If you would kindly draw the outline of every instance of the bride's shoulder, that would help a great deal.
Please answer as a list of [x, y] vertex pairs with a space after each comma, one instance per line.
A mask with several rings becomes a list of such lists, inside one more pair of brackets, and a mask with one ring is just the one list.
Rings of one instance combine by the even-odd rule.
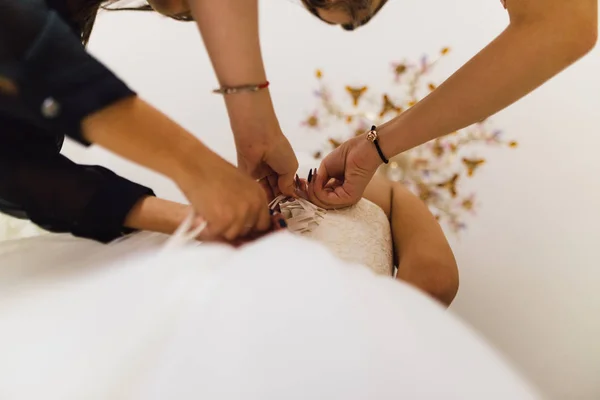
[[367, 187], [363, 195], [365, 199], [379, 207], [385, 214], [389, 218], [391, 214], [392, 203], [392, 186], [393, 184], [390, 180], [386, 179], [380, 175], [376, 174]]

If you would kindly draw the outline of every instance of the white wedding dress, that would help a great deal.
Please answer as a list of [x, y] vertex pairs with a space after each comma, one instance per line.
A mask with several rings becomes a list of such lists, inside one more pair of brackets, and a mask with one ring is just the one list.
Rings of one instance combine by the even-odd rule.
[[355, 206], [341, 210], [328, 211], [318, 227], [312, 231], [303, 235], [324, 245], [341, 260], [366, 266], [377, 274], [391, 276], [393, 272], [393, 244], [390, 223], [382, 209], [366, 199], [362, 199]]
[[539, 399], [538, 394], [471, 330], [429, 298], [409, 286], [391, 278], [393, 249], [389, 223], [381, 209], [365, 200], [350, 209], [327, 212], [317, 228], [299, 235], [288, 232], [276, 233], [239, 249], [221, 245], [187, 242], [164, 249], [167, 236], [142, 232], [107, 246], [65, 235], [46, 235], [0, 243], [0, 400], [42, 399], [129, 399], [136, 400], [191, 399], [232, 400], [378, 399], [510, 400]]
[[164, 238], [154, 235], [130, 237], [126, 246], [98, 246], [92, 242], [79, 243], [75, 260], [68, 240], [57, 235], [24, 240], [28, 253], [17, 243], [4, 243], [0, 276], [0, 398], [4, 400], [37, 399], [201, 399], [224, 400], [337, 399], [350, 400], [379, 399], [533, 400], [540, 397], [477, 335], [432, 300], [406, 284], [374, 274], [365, 267], [337, 259], [325, 246], [283, 231], [237, 250], [221, 245], [193, 245], [162, 251], [158, 246]]

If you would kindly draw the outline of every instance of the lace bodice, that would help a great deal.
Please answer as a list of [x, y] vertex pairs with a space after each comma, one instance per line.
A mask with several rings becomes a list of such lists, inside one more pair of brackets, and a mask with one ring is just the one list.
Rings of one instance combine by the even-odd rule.
[[362, 199], [354, 206], [340, 210], [329, 210], [320, 222], [319, 226], [310, 232], [302, 233], [303, 236], [308, 237], [322, 243], [339, 258], [349, 262], [363, 264], [378, 274], [390, 276], [393, 270], [393, 245], [390, 224], [385, 214], [381, 208], [366, 199]]

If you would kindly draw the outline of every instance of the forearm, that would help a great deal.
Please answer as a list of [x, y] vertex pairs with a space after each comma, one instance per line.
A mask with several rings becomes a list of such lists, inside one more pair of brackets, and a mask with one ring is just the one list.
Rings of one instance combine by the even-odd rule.
[[141, 199], [130, 211], [124, 223], [125, 227], [137, 230], [156, 232], [167, 234], [172, 234], [184, 220], [190, 211], [190, 207], [185, 205], [154, 197], [149, 196]]
[[[381, 127], [381, 143], [390, 156], [394, 155], [433, 139], [455, 131], [482, 120], [508, 106], [532, 91], [575, 61], [593, 47], [595, 41], [597, 10], [589, 0], [581, 0], [580, 4], [589, 4], [586, 10], [577, 11], [577, 16], [569, 16], [568, 12], [560, 13], [560, 7], [547, 3], [551, 10], [542, 18], [529, 17], [528, 10], [517, 9], [510, 26], [495, 40], [427, 97], [402, 115]], [[515, 4], [536, 2], [532, 0], [526, 2], [511, 2]], [[578, 8], [566, 4], [564, 8]]]
[[[222, 86], [234, 86], [263, 83], [267, 80], [260, 47], [258, 16], [258, 0], [190, 0], [191, 7], [219, 82]], [[267, 129], [276, 129], [277, 122], [269, 91], [263, 90], [253, 93], [243, 93], [226, 96], [225, 100], [234, 135], [257, 134]]]
[[266, 77], [260, 49], [258, 21], [258, 0], [190, 0], [190, 5], [195, 19], [197, 23], [217, 77], [222, 85], [233, 86], [264, 81]]
[[159, 111], [137, 97], [130, 97], [91, 115], [84, 120], [82, 125], [85, 138], [121, 156], [169, 177], [178, 183], [182, 170], [187, 167], [189, 163], [201, 162], [204, 153], [211, 151], [192, 135]]

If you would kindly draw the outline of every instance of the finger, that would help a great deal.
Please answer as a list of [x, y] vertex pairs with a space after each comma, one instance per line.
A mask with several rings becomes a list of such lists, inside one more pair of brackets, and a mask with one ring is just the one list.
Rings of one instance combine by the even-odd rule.
[[[323, 191], [330, 186], [331, 181], [338, 182], [342, 182], [344, 178], [344, 170], [338, 170], [332, 162], [326, 162], [326, 160], [323, 160], [320, 165], [317, 171], [316, 177], [314, 178], [315, 184], [315, 193], [318, 198], [322, 198], [320, 196]], [[333, 168], [334, 174], [329, 168]], [[329, 156], [325, 158], [329, 160]]]
[[333, 178], [332, 178], [325, 184], [324, 188], [327, 189], [331, 189], [331, 190], [335, 189], [335, 188], [343, 185], [343, 182], [337, 179]]
[[295, 192], [294, 179], [298, 169], [298, 161], [288, 141], [283, 136], [279, 139], [283, 140], [267, 156], [266, 161], [270, 167], [279, 177], [277, 186], [280, 192], [285, 195], [295, 197]]
[[273, 185], [270, 180], [270, 175], [269, 177], [265, 177], [257, 181], [265, 193], [267, 198], [269, 202], [274, 199], [276, 195], [273, 190]]
[[311, 194], [311, 201], [323, 208], [330, 209], [347, 207], [355, 203], [352, 196], [348, 191], [349, 182], [345, 182], [340, 185], [338, 180], [328, 184], [324, 188], [317, 185], [313, 185], [312, 191], [309, 190]]
[[254, 232], [258, 221], [258, 214], [256, 213], [251, 212], [247, 213], [245, 222], [241, 231], [240, 232], [239, 236], [241, 237], [245, 237], [249, 235], [253, 232]]
[[254, 241], [261, 238], [270, 233], [283, 230], [287, 228], [287, 224], [283, 217], [280, 213], [273, 213], [270, 217], [270, 226], [268, 230], [264, 232], [252, 232], [249, 234], [238, 238], [229, 243], [235, 247], [240, 247], [246, 244]]
[[268, 202], [272, 201], [275, 197], [279, 195], [280, 193], [278, 186], [278, 179], [277, 174], [272, 171], [271, 170], [272, 173], [267, 177], [268, 183], [271, 189], [272, 196], [268, 198]]
[[284, 217], [281, 213], [277, 213], [271, 217], [272, 230], [275, 231], [279, 231], [287, 229], [287, 222], [286, 222]]
[[221, 235], [222, 229], [215, 229], [215, 228], [214, 224], [208, 223], [207, 227], [197, 236], [197, 239], [201, 241], [214, 242], [223, 242], [222, 233]]
[[[322, 208], [330, 208], [327, 204], [323, 202], [316, 196], [315, 192], [318, 187], [317, 180], [319, 175], [318, 172], [313, 172], [313, 179], [312, 179], [310, 183], [307, 184], [307, 191], [306, 191], [308, 198], [309, 201], [314, 204]], [[314, 175], [315, 173], [316, 175], [315, 177]]]
[[[229, 242], [231, 242], [243, 236], [244, 229], [246, 229], [246, 217], [245, 215], [239, 216], [231, 223], [227, 229], [223, 232], [222, 237]], [[250, 232], [254, 226], [250, 226]]]
[[331, 178], [329, 171], [328, 172], [327, 167], [322, 161], [317, 171], [317, 175], [314, 180], [315, 180], [315, 185], [319, 188], [323, 188], [325, 185]]
[[352, 205], [355, 203], [345, 192], [338, 190], [342, 188], [339, 187], [334, 190], [328, 190], [320, 192], [314, 195], [316, 200], [315, 204], [316, 204], [323, 208], [328, 209], [335, 209], [344, 208]]
[[255, 225], [254, 230], [260, 232], [264, 232], [270, 230], [271, 226], [271, 213], [269, 209], [265, 203], [259, 210], [256, 216], [257, 216]]
[[298, 185], [296, 191], [297, 197], [308, 199], [308, 184], [307, 180], [302, 178], [298, 178]]
[[319, 167], [318, 172], [320, 176], [321, 174], [323, 180], [327, 181], [331, 178], [335, 178], [343, 180], [346, 172], [346, 153], [343, 147], [339, 147], [323, 159]]
[[290, 173], [279, 175], [278, 182], [278, 188], [281, 193], [287, 196], [292, 197], [296, 197], [295, 188], [295, 179], [296, 171], [292, 172], [294, 173]]
[[312, 190], [309, 190], [309, 197], [310, 201], [324, 208], [332, 208], [340, 206], [340, 201], [336, 198], [331, 199], [329, 195], [332, 191], [330, 184], [331, 180], [337, 181], [328, 170], [327, 164], [324, 159], [317, 171], [317, 175], [314, 180], [314, 184]]

